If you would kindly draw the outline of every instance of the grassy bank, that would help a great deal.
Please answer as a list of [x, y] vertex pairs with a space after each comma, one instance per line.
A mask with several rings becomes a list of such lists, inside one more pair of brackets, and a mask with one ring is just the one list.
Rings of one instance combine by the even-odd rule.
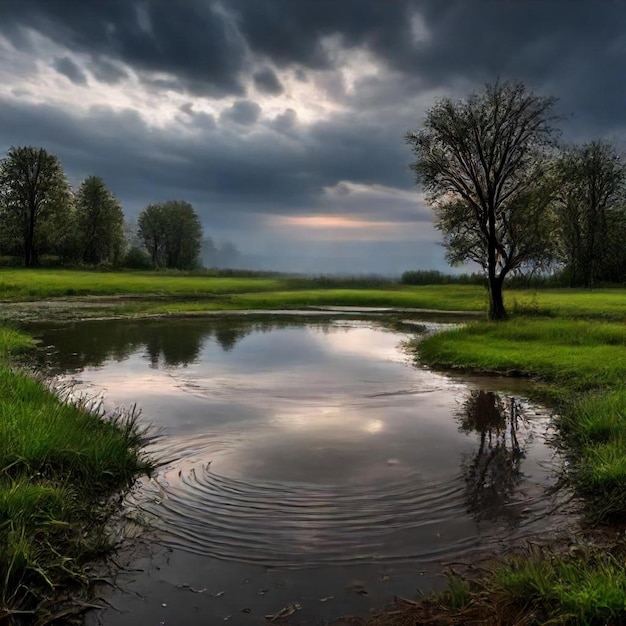
[[16, 352], [31, 346], [32, 340], [26, 335], [2, 327], [0, 332], [0, 483], [0, 621], [11, 623], [44, 623], [60, 614], [66, 617], [85, 607], [68, 601], [69, 596], [86, 592], [89, 582], [83, 570], [84, 565], [108, 547], [104, 526], [112, 509], [106, 504], [108, 496], [128, 486], [137, 474], [149, 470], [149, 464], [140, 457], [141, 436], [132, 418], [115, 422], [105, 420], [81, 407], [63, 402], [42, 383], [12, 368], [8, 360]]
[[[566, 319], [529, 319], [520, 318], [497, 324], [481, 322], [429, 337], [418, 345], [421, 361], [440, 368], [457, 368], [537, 377], [545, 382], [540, 393], [548, 396], [559, 409], [558, 427], [561, 439], [569, 454], [568, 480], [587, 505], [590, 522], [626, 522], [626, 326], [616, 323]], [[490, 623], [499, 624], [626, 624], [626, 548], [619, 541], [601, 549], [588, 548], [577, 554], [562, 556], [536, 551], [512, 558], [474, 579], [453, 579], [447, 593], [414, 609], [414, 616], [429, 614], [437, 623], [456, 624]]]

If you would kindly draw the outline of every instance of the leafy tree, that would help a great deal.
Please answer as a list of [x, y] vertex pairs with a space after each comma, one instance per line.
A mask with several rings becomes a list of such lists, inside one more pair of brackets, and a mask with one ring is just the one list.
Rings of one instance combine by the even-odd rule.
[[94, 176], [89, 176], [83, 182], [77, 194], [76, 201], [76, 220], [80, 238], [81, 258], [84, 263], [95, 264], [106, 262], [114, 265], [119, 262], [124, 248], [124, 216], [120, 204], [101, 178]]
[[551, 218], [550, 206], [554, 192], [554, 179], [549, 174], [548, 157], [556, 132], [552, 125], [554, 99], [541, 97], [528, 92], [523, 84], [505, 82], [486, 86], [483, 92], [471, 94], [466, 100], [454, 101], [445, 97], [428, 111], [422, 130], [407, 132], [406, 139], [417, 159], [410, 167], [415, 171], [417, 182], [422, 184], [436, 215], [436, 225], [443, 233], [449, 261], [454, 264], [466, 261], [474, 261], [482, 266], [487, 276], [490, 299], [489, 318], [497, 321], [506, 317], [502, 294], [504, 278], [513, 270], [544, 263], [554, 253], [554, 245], [548, 236], [552, 225], [545, 222]]
[[183, 201], [169, 201], [164, 203], [150, 205], [138, 216], [138, 234], [143, 244], [149, 252], [154, 266], [181, 269], [187, 269], [196, 266], [201, 247], [202, 229], [200, 221], [191, 204]]
[[151, 204], [142, 211], [139, 216], [137, 222], [137, 232], [143, 244], [151, 257], [153, 266], [156, 268], [166, 266], [166, 253], [167, 221], [163, 204]]
[[559, 164], [560, 185], [559, 210], [562, 254], [571, 286], [579, 285], [590, 287], [602, 280], [623, 280], [626, 275], [626, 256], [623, 243], [623, 235], [626, 230], [626, 167], [614, 147], [608, 143], [595, 141], [584, 145], [571, 147], [563, 156]]
[[5, 227], [18, 238], [25, 265], [30, 266], [36, 264], [39, 251], [38, 246], [41, 242], [38, 231], [39, 227], [46, 221], [50, 230], [54, 230], [56, 216], [62, 211], [68, 211], [71, 197], [70, 189], [61, 164], [57, 157], [48, 153], [44, 148], [27, 147], [10, 147], [7, 157], [0, 162], [0, 202], [5, 219]]

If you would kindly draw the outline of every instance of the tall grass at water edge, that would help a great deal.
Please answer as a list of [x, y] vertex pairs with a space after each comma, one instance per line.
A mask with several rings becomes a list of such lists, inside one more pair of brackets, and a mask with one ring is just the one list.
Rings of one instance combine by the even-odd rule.
[[106, 420], [79, 404], [65, 402], [42, 382], [25, 373], [13, 369], [7, 360], [10, 355], [31, 345], [33, 341], [26, 335], [2, 327], [0, 334], [0, 447], [0, 620], [18, 623], [36, 619], [42, 624], [61, 612], [65, 616], [84, 609], [84, 604], [58, 604], [59, 596], [87, 586], [88, 581], [83, 568], [86, 562], [107, 547], [105, 524], [111, 510], [106, 504], [108, 496], [128, 486], [139, 473], [149, 471], [152, 465], [141, 454], [142, 434], [134, 415]]

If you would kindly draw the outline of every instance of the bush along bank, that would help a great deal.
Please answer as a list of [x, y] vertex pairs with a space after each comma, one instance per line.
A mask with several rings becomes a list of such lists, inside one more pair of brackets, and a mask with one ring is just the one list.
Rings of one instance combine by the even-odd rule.
[[557, 424], [561, 441], [569, 455], [566, 479], [585, 504], [590, 524], [587, 539], [571, 538], [568, 550], [530, 549], [480, 571], [475, 569], [463, 577], [451, 577], [447, 591], [404, 611], [406, 618], [442, 624], [626, 624], [626, 544], [620, 529], [626, 521], [626, 327], [622, 324], [583, 320], [518, 318], [496, 324], [481, 322], [431, 336], [417, 345], [421, 361], [436, 367], [535, 377], [544, 383], [537, 393], [558, 409]]
[[143, 434], [134, 415], [107, 420], [83, 406], [64, 401], [41, 381], [11, 366], [10, 358], [18, 352], [32, 346], [32, 340], [26, 335], [2, 327], [0, 334], [0, 489], [0, 623], [19, 624], [42, 624], [61, 619], [66, 621], [86, 608], [90, 582], [85, 569], [86, 565], [113, 547], [107, 536], [107, 522], [116, 509], [110, 497], [129, 486], [138, 475], [151, 470], [151, 462], [142, 456]]

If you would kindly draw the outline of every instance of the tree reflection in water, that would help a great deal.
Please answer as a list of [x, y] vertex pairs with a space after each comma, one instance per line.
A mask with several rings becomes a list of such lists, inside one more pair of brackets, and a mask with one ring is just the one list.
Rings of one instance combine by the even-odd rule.
[[468, 433], [475, 431], [480, 434], [480, 444], [476, 454], [463, 464], [467, 488], [467, 509], [479, 519], [509, 518], [511, 522], [519, 518], [519, 513], [510, 501], [522, 477], [520, 466], [525, 454], [524, 447], [519, 444], [518, 431], [523, 420], [519, 403], [513, 397], [504, 399], [496, 393], [479, 390], [473, 390], [465, 402], [458, 416], [461, 430]]

